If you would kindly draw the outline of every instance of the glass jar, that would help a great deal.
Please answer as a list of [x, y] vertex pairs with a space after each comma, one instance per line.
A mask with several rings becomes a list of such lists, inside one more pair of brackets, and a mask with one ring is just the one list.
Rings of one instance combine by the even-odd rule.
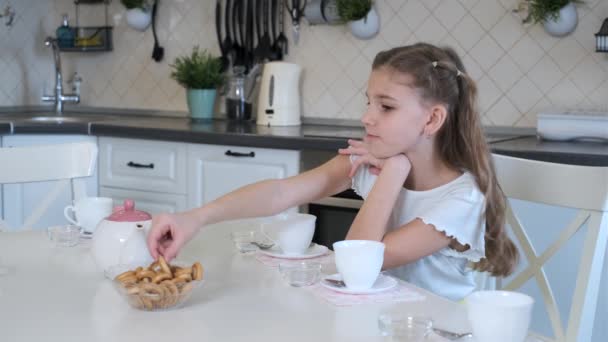
[[245, 91], [245, 67], [241, 66], [235, 66], [233, 69], [233, 74], [230, 80], [229, 88], [226, 97], [226, 112], [228, 119], [235, 120], [251, 120], [252, 107], [251, 103], [247, 102]]

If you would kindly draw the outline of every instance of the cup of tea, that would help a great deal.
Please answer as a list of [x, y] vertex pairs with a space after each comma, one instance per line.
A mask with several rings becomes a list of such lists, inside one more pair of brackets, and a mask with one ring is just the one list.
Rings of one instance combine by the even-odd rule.
[[262, 222], [261, 227], [261, 232], [269, 239], [278, 245], [284, 254], [290, 254], [297, 255], [302, 254], [307, 250], [311, 243], [314, 233], [315, 228], [316, 216], [308, 214], [296, 213], [289, 213], [279, 215], [271, 219]]
[[69, 205], [64, 208], [64, 216], [69, 222], [82, 228], [86, 232], [92, 233], [95, 229], [100, 221], [101, 221], [112, 213], [113, 201], [111, 198], [103, 197], [85, 197], [75, 201], [74, 205]]
[[471, 325], [473, 334], [477, 342], [524, 342], [527, 336], [531, 318], [532, 308], [534, 303], [534, 299], [526, 294], [509, 291], [477, 291], [467, 296], [466, 301], [468, 318]]
[[373, 286], [379, 275], [382, 267], [385, 247], [384, 243], [378, 241], [366, 240], [345, 240], [336, 242], [333, 245], [335, 256], [336, 267], [341, 276], [347, 288], [360, 291], [369, 289]]

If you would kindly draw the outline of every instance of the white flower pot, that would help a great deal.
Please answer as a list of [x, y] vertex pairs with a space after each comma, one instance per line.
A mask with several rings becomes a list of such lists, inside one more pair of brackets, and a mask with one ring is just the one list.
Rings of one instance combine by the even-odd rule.
[[553, 36], [560, 37], [564, 36], [574, 31], [577, 25], [578, 21], [578, 16], [576, 6], [571, 2], [566, 5], [560, 9], [558, 18], [554, 21], [550, 16], [545, 20], [543, 24], [546, 32]]
[[369, 39], [375, 36], [379, 31], [380, 24], [380, 20], [377, 12], [373, 5], [368, 13], [364, 18], [354, 21], [349, 22], [349, 26], [351, 31], [354, 36], [360, 39]]
[[131, 27], [137, 30], [141, 31], [145, 31], [151, 23], [151, 11], [149, 10], [145, 11], [139, 8], [136, 8], [127, 10], [126, 17], [127, 24]]

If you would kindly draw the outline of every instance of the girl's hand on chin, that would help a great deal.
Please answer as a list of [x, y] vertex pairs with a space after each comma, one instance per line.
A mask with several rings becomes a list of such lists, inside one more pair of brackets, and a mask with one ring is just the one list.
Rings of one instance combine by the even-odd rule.
[[350, 170], [349, 177], [353, 177], [358, 169], [362, 165], [370, 165], [370, 172], [375, 175], [379, 174], [383, 166], [386, 159], [381, 158], [377, 158], [370, 154], [364, 142], [356, 140], [348, 139], [349, 146], [348, 148], [340, 149], [338, 150], [339, 154], [346, 155], [355, 155], [360, 156], [353, 163]]
[[411, 163], [408, 157], [404, 154], [398, 154], [396, 155], [385, 159], [384, 167], [387, 168], [395, 168], [395, 169], [404, 171], [406, 178], [409, 173], [411, 169]]

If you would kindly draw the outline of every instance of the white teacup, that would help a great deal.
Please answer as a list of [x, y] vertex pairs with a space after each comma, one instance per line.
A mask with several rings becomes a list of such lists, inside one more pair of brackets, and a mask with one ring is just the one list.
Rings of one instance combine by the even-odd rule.
[[64, 210], [64, 215], [68, 221], [75, 225], [82, 227], [85, 232], [93, 232], [100, 221], [112, 214], [113, 202], [111, 198], [101, 197], [85, 197], [76, 201], [74, 205], [67, 205]]
[[278, 215], [268, 220], [263, 221], [261, 225], [261, 232], [265, 235], [280, 247], [284, 254], [303, 254], [309, 247], [313, 237], [315, 229], [316, 216], [308, 214], [294, 213], [287, 213]]
[[478, 291], [467, 296], [466, 301], [469, 322], [472, 328], [472, 332], [476, 342], [521, 342], [525, 341], [528, 333], [534, 299], [527, 295], [521, 293], [508, 291]]
[[367, 290], [371, 288], [379, 276], [383, 263], [385, 246], [382, 242], [367, 240], [346, 240], [333, 243], [336, 267], [341, 276], [347, 288], [354, 290]]

